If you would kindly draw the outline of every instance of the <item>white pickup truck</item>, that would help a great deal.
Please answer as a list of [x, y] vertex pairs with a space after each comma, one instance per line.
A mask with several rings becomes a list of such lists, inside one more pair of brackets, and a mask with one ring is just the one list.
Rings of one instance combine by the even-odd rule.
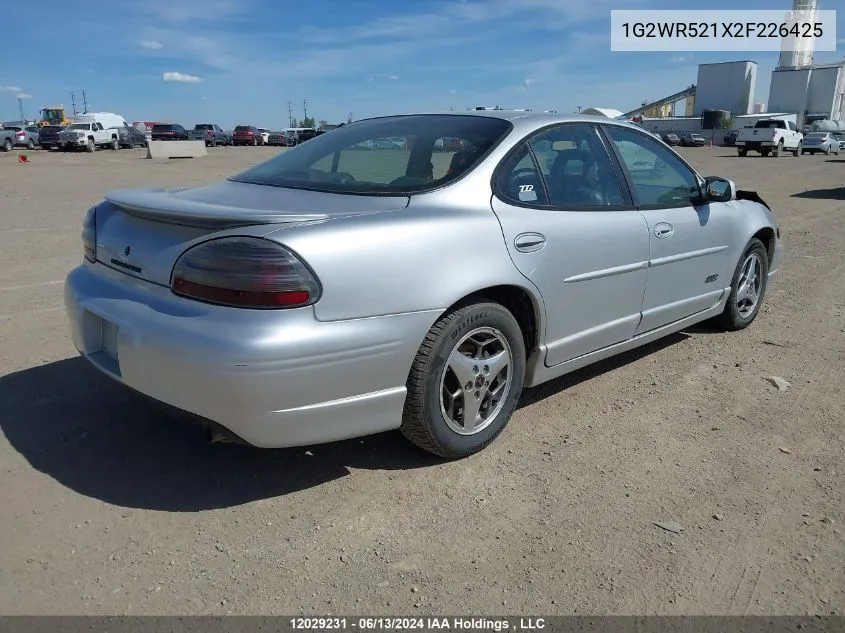
[[117, 130], [113, 129], [106, 129], [101, 122], [88, 122], [84, 123], [73, 123], [59, 133], [59, 149], [65, 151], [76, 149], [85, 149], [89, 152], [94, 152], [97, 147], [108, 147], [114, 150], [119, 149], [119, 140]]
[[752, 127], [739, 129], [735, 143], [739, 157], [745, 157], [748, 151], [757, 151], [764, 157], [771, 155], [778, 158], [784, 151], [791, 151], [794, 156], [800, 156], [803, 145], [803, 134], [798, 131], [794, 123], [778, 119], [764, 119], [759, 121]]

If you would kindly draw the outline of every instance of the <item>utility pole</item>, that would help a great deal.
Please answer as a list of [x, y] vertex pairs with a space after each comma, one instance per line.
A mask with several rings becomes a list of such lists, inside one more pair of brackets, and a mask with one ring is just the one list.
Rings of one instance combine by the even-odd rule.
[[84, 90], [82, 91], [83, 101], [83, 105], [84, 109], [83, 114], [89, 113], [88, 112], [88, 106], [87, 102], [86, 91]]
[[307, 113], [307, 100], [303, 100], [303, 102], [304, 118], [307, 119], [308, 118]]
[[578, 114], [582, 113], [581, 112], [582, 108], [583, 107], [579, 105], [577, 106]]
[[23, 104], [23, 99], [20, 97], [18, 97], [19, 111], [19, 113], [22, 125], [26, 125], [26, 121], [24, 113]]
[[289, 121], [289, 127], [294, 127], [293, 123], [292, 106], [292, 101], [290, 100], [288, 101]]
[[75, 96], [73, 92], [70, 93], [71, 98], [73, 115], [75, 117], [77, 114], [77, 110], [75, 102]]

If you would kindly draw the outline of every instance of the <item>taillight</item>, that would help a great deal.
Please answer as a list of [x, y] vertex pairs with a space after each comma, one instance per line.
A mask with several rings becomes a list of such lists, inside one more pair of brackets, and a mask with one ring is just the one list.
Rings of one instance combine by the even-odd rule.
[[16, 136], [23, 137], [27, 134], [26, 133], [22, 131], [18, 131], [17, 133], [16, 131]]
[[96, 207], [92, 207], [88, 211], [83, 223], [82, 238], [84, 253], [84, 258], [88, 261], [92, 263], [96, 261]]
[[191, 248], [181, 255], [173, 269], [171, 286], [173, 293], [193, 299], [227, 306], [264, 309], [274, 309], [306, 306], [318, 301], [321, 286], [314, 274], [295, 254], [276, 242], [257, 237], [224, 237], [205, 242]]

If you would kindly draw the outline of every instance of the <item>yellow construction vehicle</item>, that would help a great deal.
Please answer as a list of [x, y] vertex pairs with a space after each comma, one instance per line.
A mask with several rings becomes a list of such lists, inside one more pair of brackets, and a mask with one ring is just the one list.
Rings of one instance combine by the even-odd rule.
[[39, 127], [52, 126], [68, 126], [71, 122], [66, 114], [63, 106], [58, 106], [56, 107], [46, 107], [41, 109], [41, 118], [38, 124]]

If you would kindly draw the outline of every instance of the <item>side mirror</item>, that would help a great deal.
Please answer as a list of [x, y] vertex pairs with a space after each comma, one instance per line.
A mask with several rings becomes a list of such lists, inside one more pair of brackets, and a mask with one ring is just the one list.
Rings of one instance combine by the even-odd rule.
[[718, 177], [706, 177], [703, 189], [703, 197], [705, 202], [727, 202], [736, 199], [736, 193], [737, 191], [735, 183], [731, 180]]

